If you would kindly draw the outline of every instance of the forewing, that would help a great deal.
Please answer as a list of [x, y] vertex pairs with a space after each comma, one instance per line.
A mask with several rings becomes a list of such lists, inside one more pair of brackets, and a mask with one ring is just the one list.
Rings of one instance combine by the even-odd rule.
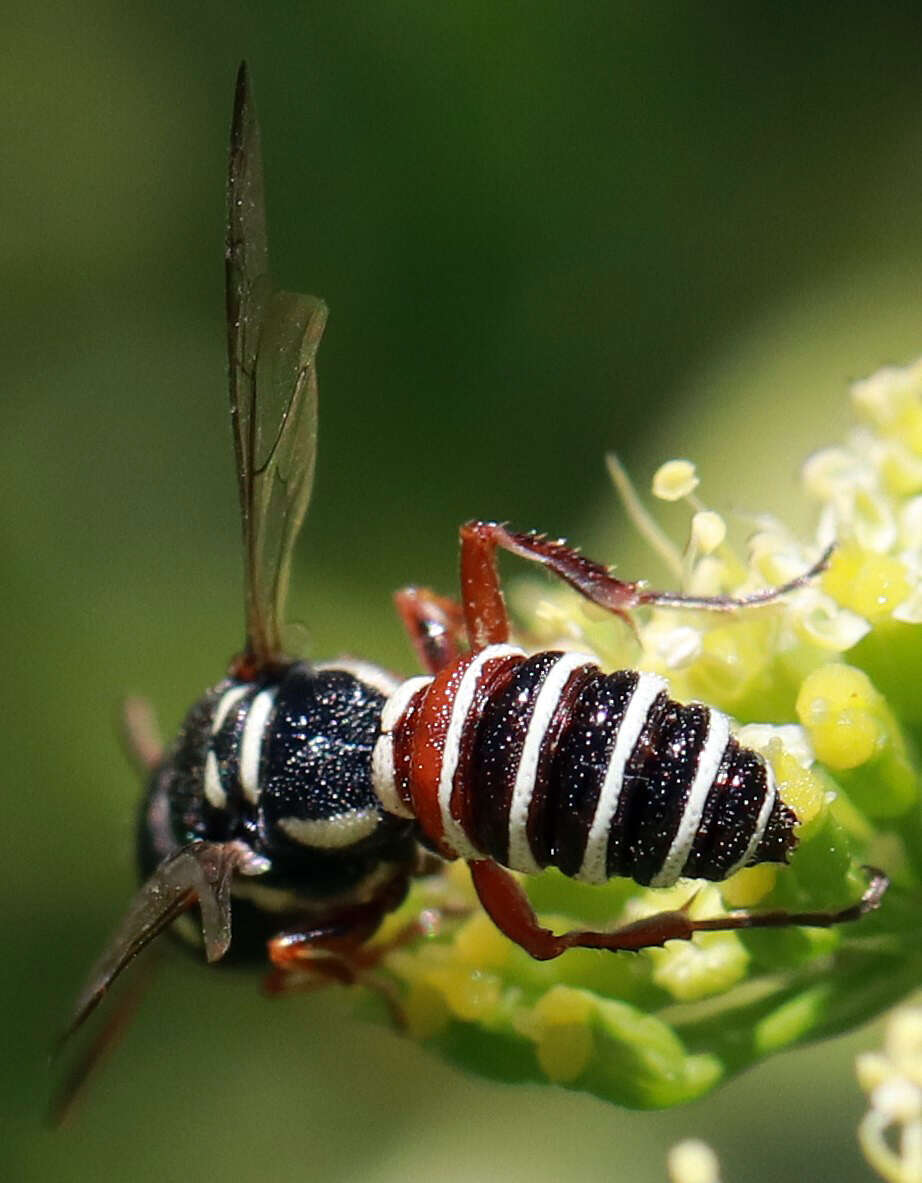
[[243, 527], [246, 610], [245, 667], [252, 675], [281, 658], [281, 631], [292, 549], [308, 504], [314, 468], [317, 417], [314, 360], [326, 318], [326, 306], [315, 297], [272, 291], [268, 262], [263, 176], [259, 128], [252, 105], [246, 68], [243, 64], [238, 75], [229, 159], [226, 272], [230, 401]]
[[84, 1097], [90, 1080], [118, 1044], [134, 1017], [160, 963], [155, 945], [143, 951], [122, 974], [120, 996], [97, 1031], [85, 1041], [71, 1060], [66, 1072], [59, 1081], [50, 1098], [46, 1117], [52, 1128], [59, 1128], [71, 1118], [78, 1103]]
[[262, 617], [268, 624], [268, 637], [273, 650], [268, 656], [276, 656], [280, 651], [292, 551], [310, 499], [315, 464], [317, 431], [317, 390], [315, 358], [326, 320], [326, 306], [316, 297], [277, 291], [269, 300], [258, 352], [256, 372], [256, 421], [251, 525], [254, 563], [253, 586]]

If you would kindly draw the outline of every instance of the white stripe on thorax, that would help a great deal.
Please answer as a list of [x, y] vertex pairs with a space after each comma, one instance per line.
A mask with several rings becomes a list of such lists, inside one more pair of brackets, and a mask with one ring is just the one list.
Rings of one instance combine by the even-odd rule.
[[247, 799], [254, 804], [258, 802], [259, 794], [259, 774], [263, 740], [267, 722], [273, 706], [278, 687], [272, 686], [259, 692], [252, 701], [244, 726], [240, 745], [239, 766], [239, 779], [242, 790]]
[[502, 644], [487, 646], [476, 655], [462, 676], [453, 700], [451, 714], [444, 742], [440, 777], [438, 788], [438, 798], [445, 841], [456, 851], [459, 857], [469, 859], [479, 859], [485, 857], [470, 842], [458, 822], [451, 816], [450, 805], [454, 778], [460, 754], [460, 743], [481, 674], [486, 663], [501, 657], [525, 655], [518, 647]]
[[213, 736], [220, 730], [230, 711], [253, 687], [249, 684], [244, 683], [233, 686], [224, 693], [219, 701], [212, 721], [211, 732]]
[[225, 809], [227, 802], [227, 796], [221, 782], [219, 766], [214, 751], [208, 750], [206, 758], [204, 776], [204, 794], [209, 803], [216, 809]]
[[383, 709], [380, 723], [381, 733], [374, 746], [372, 757], [372, 787], [384, 810], [391, 814], [409, 819], [416, 816], [399, 795], [396, 784], [396, 771], [394, 763], [393, 731], [403, 716], [411, 700], [417, 692], [432, 682], [432, 676], [418, 676], [403, 682], [388, 699]]
[[768, 820], [777, 797], [777, 788], [772, 767], [763, 757], [766, 786], [765, 795], [755, 825], [755, 829], [743, 855], [727, 871], [724, 878], [728, 878], [737, 871], [746, 866], [758, 847], [764, 835]]
[[575, 878], [591, 883], [600, 884], [607, 881], [606, 866], [610, 827], [616, 813], [623, 784], [625, 769], [643, 730], [651, 707], [658, 695], [667, 689], [667, 682], [657, 674], [641, 672], [620, 724], [587, 839], [581, 867]]
[[[216, 755], [210, 747], [206, 756], [203, 787], [206, 799], [215, 809], [224, 809], [227, 804], [227, 795], [221, 780], [220, 769]], [[235, 685], [224, 692], [218, 702], [211, 724], [211, 736], [217, 735], [230, 712], [250, 690], [251, 686], [245, 683]]]
[[508, 818], [508, 850], [507, 865], [512, 869], [527, 873], [536, 873], [541, 870], [534, 858], [527, 836], [527, 824], [530, 805], [534, 793], [537, 770], [542, 745], [566, 684], [576, 670], [587, 665], [598, 666], [597, 661], [589, 655], [578, 653], [568, 653], [561, 655], [547, 673], [535, 700], [515, 778]]
[[719, 711], [709, 708], [709, 725], [706, 739], [698, 759], [697, 768], [687, 796], [677, 830], [660, 870], [650, 881], [650, 886], [657, 887], [671, 886], [679, 877], [686, 862], [698, 830], [706, 801], [720, 767], [730, 736], [728, 718]]

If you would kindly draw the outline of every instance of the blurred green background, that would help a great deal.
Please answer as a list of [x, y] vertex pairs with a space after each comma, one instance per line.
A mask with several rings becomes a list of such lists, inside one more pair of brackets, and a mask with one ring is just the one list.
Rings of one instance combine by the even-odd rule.
[[919, 6], [539, 2], [203, 3], [31, 5], [7, 0], [0, 25], [3, 424], [0, 454], [5, 641], [3, 935], [0, 1175], [15, 1180], [350, 1179], [660, 1180], [667, 1146], [688, 1133], [709, 1138], [723, 1158], [726, 1181], [869, 1177], [853, 1143], [862, 1103], [849, 1066], [859, 1037], [776, 1060], [689, 1109], [666, 1114], [629, 1114], [563, 1091], [505, 1088], [462, 1076], [396, 1036], [352, 1019], [349, 997], [335, 992], [266, 1004], [254, 979], [172, 958], [73, 1128], [53, 1136], [40, 1127], [49, 1080], [44, 1054], [82, 977], [133, 886], [131, 847], [136, 788], [115, 740], [115, 704], [126, 689], [150, 694], [169, 730], [241, 641], [238, 527], [224, 387], [222, 264], [224, 158], [235, 65], [249, 58], [264, 135], [272, 248], [279, 282], [324, 295], [333, 310], [320, 361], [322, 442], [313, 508], [295, 564], [292, 615], [305, 621], [318, 655], [350, 650], [410, 672], [413, 664], [390, 609], [391, 589], [413, 579], [452, 590], [457, 523], [472, 516], [501, 517], [583, 541], [636, 577], [662, 575], [618, 517], [601, 456], [616, 447], [644, 484], [658, 461], [682, 453], [702, 461], [705, 499], [725, 510], [794, 506], [798, 460], [811, 445], [836, 438], [846, 422], [845, 381], [922, 348], [922, 103]]

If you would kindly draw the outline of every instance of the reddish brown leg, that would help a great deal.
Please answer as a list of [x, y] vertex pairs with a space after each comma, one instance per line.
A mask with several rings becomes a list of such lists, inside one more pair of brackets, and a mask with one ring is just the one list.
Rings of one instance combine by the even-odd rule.
[[351, 957], [357, 950], [342, 949], [337, 952], [327, 948], [309, 932], [286, 931], [277, 935], [268, 942], [267, 951], [273, 967], [264, 979], [263, 988], [268, 995], [277, 996], [299, 990], [314, 989], [329, 984], [352, 985], [358, 979], [359, 968]]
[[635, 951], [661, 945], [670, 940], [689, 940], [695, 932], [736, 930], [745, 928], [802, 926], [825, 927], [854, 920], [877, 908], [888, 885], [887, 877], [881, 872], [869, 868], [870, 883], [859, 901], [839, 911], [788, 912], [779, 910], [760, 913], [733, 912], [721, 917], [692, 919], [685, 910], [660, 912], [609, 932], [575, 930], [557, 935], [540, 925], [524, 891], [510, 872], [488, 860], [468, 862], [474, 885], [483, 907], [500, 930], [537, 960], [553, 959], [574, 946], [619, 951]]
[[271, 973], [266, 985], [270, 993], [278, 993], [285, 974], [309, 972], [321, 960], [331, 963], [326, 975], [346, 984], [357, 981], [357, 972], [375, 965], [385, 950], [367, 947], [365, 943], [374, 935], [386, 914], [394, 910], [404, 900], [407, 890], [406, 873], [400, 873], [384, 885], [378, 897], [366, 903], [343, 909], [312, 925], [306, 923], [280, 932], [266, 943], [269, 959], [277, 973]]
[[385, 942], [372, 945], [366, 943], [380, 924], [380, 916], [352, 926], [348, 920], [340, 920], [313, 928], [301, 928], [286, 930], [278, 934], [267, 943], [268, 956], [274, 968], [266, 981], [270, 993], [281, 992], [274, 988], [288, 974], [317, 972], [342, 984], [354, 984], [365, 971], [375, 968], [388, 953], [420, 936], [428, 936], [438, 929], [440, 922], [439, 915], [427, 909]]
[[[281, 955], [285, 966], [278, 964], [264, 977], [263, 991], [272, 998], [321, 989], [331, 985], [361, 985], [376, 992], [383, 998], [395, 1026], [401, 1029], [406, 1026], [406, 1019], [398, 992], [391, 982], [373, 974], [373, 964], [360, 964], [364, 959], [355, 957], [356, 949], [349, 955], [331, 952], [310, 941], [295, 953], [293, 943]], [[270, 955], [274, 960], [278, 953], [271, 948], [278, 937], [269, 943]], [[290, 941], [295, 940], [296, 934], [284, 934]]]
[[427, 588], [407, 587], [395, 593], [395, 604], [422, 666], [430, 673], [435, 674], [459, 657], [459, 643], [463, 636], [464, 621], [461, 607], [454, 601], [437, 595]]
[[508, 622], [498, 572], [495, 552], [497, 547], [547, 567], [590, 601], [612, 612], [631, 624], [630, 609], [645, 604], [723, 611], [770, 602], [808, 582], [826, 567], [831, 548], [808, 570], [788, 583], [739, 597], [723, 596], [699, 597], [649, 589], [639, 583], [624, 582], [611, 575], [607, 568], [587, 558], [560, 540], [555, 541], [534, 533], [516, 533], [497, 523], [469, 522], [461, 528], [461, 582], [464, 617], [469, 638], [474, 650], [508, 639]]
[[342, 925], [332, 925], [304, 931], [290, 930], [279, 934], [268, 942], [268, 954], [274, 968], [264, 978], [264, 992], [275, 997], [296, 992], [315, 990], [331, 984], [360, 985], [373, 990], [383, 998], [397, 1027], [406, 1027], [406, 1021], [400, 996], [392, 982], [374, 972], [387, 954], [421, 935], [428, 935], [438, 920], [424, 912], [420, 917], [405, 926], [387, 942], [369, 946], [364, 943], [371, 934], [367, 929], [345, 931]]
[[121, 727], [123, 739], [129, 757], [141, 773], [145, 776], [158, 766], [163, 757], [163, 745], [155, 713], [149, 700], [141, 697], [129, 696], [121, 702]]
[[274, 970], [267, 980], [266, 986], [270, 993], [283, 992], [285, 975], [316, 971], [344, 984], [352, 984], [356, 979], [357, 972], [367, 964], [367, 953], [361, 946], [373, 934], [380, 917], [373, 923], [361, 924], [351, 927], [347, 921], [340, 919], [328, 924], [282, 931], [267, 942], [267, 952]]

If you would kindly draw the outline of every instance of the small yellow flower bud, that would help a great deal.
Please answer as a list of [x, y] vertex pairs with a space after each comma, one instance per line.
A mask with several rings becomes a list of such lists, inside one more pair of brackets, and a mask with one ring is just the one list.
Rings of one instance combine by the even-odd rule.
[[465, 1021], [484, 1021], [494, 1015], [500, 1004], [500, 981], [495, 975], [457, 966], [448, 966], [430, 969], [424, 976], [424, 983], [440, 992], [453, 1015]]
[[922, 551], [922, 496], [916, 496], [905, 503], [899, 513], [899, 542], [903, 547], [916, 552]]
[[817, 499], [826, 500], [834, 497], [844, 491], [851, 491], [858, 487], [873, 487], [876, 482], [874, 471], [868, 462], [848, 448], [838, 446], [823, 449], [810, 456], [803, 466], [802, 475], [805, 489]]
[[898, 439], [889, 442], [882, 459], [881, 467], [882, 475], [889, 490], [900, 498], [919, 493], [922, 488], [922, 458], [915, 454]]
[[689, 1139], [681, 1141], [669, 1150], [667, 1161], [670, 1183], [720, 1183], [719, 1162], [713, 1150], [705, 1142], [695, 1139]]
[[737, 936], [732, 933], [708, 933], [700, 935], [696, 942], [670, 942], [665, 948], [650, 950], [650, 957], [654, 964], [653, 981], [677, 1001], [686, 1002], [712, 996], [730, 988], [744, 977], [749, 963], [749, 955]]
[[778, 867], [774, 864], [763, 863], [755, 866], [744, 868], [734, 874], [731, 878], [721, 885], [721, 895], [726, 906], [730, 908], [750, 908], [757, 904], [774, 888], [778, 874]]
[[911, 587], [904, 565], [898, 558], [865, 550], [851, 545], [834, 553], [829, 566], [823, 577], [823, 588], [843, 606], [872, 622], [886, 618], [910, 595]]
[[477, 912], [460, 928], [455, 938], [455, 948], [460, 959], [468, 965], [479, 968], [490, 969], [498, 969], [507, 966], [515, 947], [504, 937], [485, 913]]
[[537, 1003], [533, 1012], [536, 1029], [536, 1051], [540, 1065], [549, 1079], [560, 1083], [573, 1080], [583, 1072], [592, 1057], [594, 1046], [593, 1034], [590, 1023], [594, 1008], [592, 999], [586, 992], [559, 985], [549, 990]]
[[871, 1097], [871, 1106], [889, 1121], [904, 1124], [917, 1121], [922, 1115], [922, 1093], [909, 1081], [898, 1076], [880, 1083], [873, 1091]]
[[726, 524], [720, 515], [712, 511], [704, 510], [696, 513], [692, 519], [691, 536], [692, 544], [705, 554], [710, 554], [722, 544], [726, 536]]
[[652, 491], [657, 498], [667, 501], [677, 501], [689, 495], [697, 488], [699, 481], [695, 466], [690, 460], [674, 459], [663, 464], [653, 476]]
[[891, 1076], [893, 1072], [893, 1066], [886, 1056], [879, 1052], [862, 1052], [856, 1058], [855, 1064], [856, 1074], [859, 1085], [865, 1092], [869, 1093], [880, 1084]]
[[802, 724], [806, 729], [818, 758], [830, 768], [843, 770], [857, 767], [871, 759], [886, 741], [886, 729], [880, 715], [880, 697], [865, 673], [844, 664], [830, 663], [815, 670], [804, 679], [797, 698], [796, 710]]
[[907, 1077], [917, 1084], [922, 1084], [922, 1009], [915, 1007], [909, 1007], [894, 1014], [887, 1027], [885, 1042], [885, 1050], [895, 1066]]

